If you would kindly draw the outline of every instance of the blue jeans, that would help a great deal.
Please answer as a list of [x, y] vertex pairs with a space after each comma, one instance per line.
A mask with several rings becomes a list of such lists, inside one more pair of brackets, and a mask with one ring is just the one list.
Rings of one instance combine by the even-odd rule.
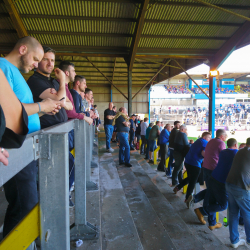
[[104, 128], [106, 136], [106, 149], [110, 149], [110, 143], [112, 136], [113, 132], [113, 128], [115, 128], [111, 125], [104, 125]]
[[153, 151], [157, 148], [156, 144], [156, 141], [154, 140], [148, 140], [149, 146], [149, 151], [151, 152], [155, 152]]
[[5, 196], [8, 202], [8, 206], [5, 217], [4, 224], [3, 233], [3, 237], [5, 237], [30, 211], [38, 202], [37, 181], [36, 181], [38, 166], [37, 168], [38, 161], [33, 161], [8, 181], [4, 185]]
[[129, 142], [130, 148], [134, 148], [133, 141], [134, 143], [135, 132], [133, 131], [131, 131], [129, 132], [130, 136]]
[[120, 142], [119, 153], [119, 164], [126, 163], [130, 163], [130, 148], [128, 140], [128, 133], [120, 132], [118, 132], [117, 135]]
[[149, 141], [150, 140], [146, 139], [146, 157], [144, 158], [149, 159]]
[[[206, 186], [208, 189], [209, 184], [209, 180], [212, 174], [212, 171], [214, 170], [208, 170], [210, 169], [203, 168], [203, 174], [204, 180], [206, 184]], [[197, 203], [204, 199], [206, 194], [207, 189], [204, 189], [205, 190], [203, 190], [197, 194], [195, 195], [194, 196], [194, 203]], [[207, 205], [209, 204], [204, 204]]]
[[230, 240], [232, 244], [235, 244], [239, 242], [239, 234], [238, 229], [239, 219], [240, 211], [244, 220], [244, 224], [247, 242], [250, 243], [250, 192], [249, 190], [245, 190], [239, 187], [229, 183], [226, 183], [226, 189], [228, 193], [229, 216], [229, 224]]
[[209, 181], [209, 186], [205, 195], [204, 202], [204, 204], [207, 204], [199, 208], [200, 212], [205, 216], [206, 214], [208, 217], [209, 226], [213, 226], [216, 225], [216, 212], [218, 212], [226, 210], [228, 205], [228, 195], [226, 191], [225, 184], [219, 182], [212, 177], [211, 177]]
[[166, 171], [166, 175], [170, 175], [168, 176], [172, 175], [173, 162], [174, 158], [173, 153], [174, 153], [174, 149], [171, 149], [169, 148], [170, 155], [169, 158], [170, 156], [169, 160], [168, 167]]

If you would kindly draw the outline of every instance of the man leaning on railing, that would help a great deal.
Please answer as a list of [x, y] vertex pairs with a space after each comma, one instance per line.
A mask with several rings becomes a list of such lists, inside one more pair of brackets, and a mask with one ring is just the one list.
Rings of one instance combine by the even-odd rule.
[[[44, 53], [41, 45], [34, 37], [24, 37], [19, 39], [14, 48], [5, 58], [0, 58], [0, 67], [1, 71], [0, 76], [1, 85], [0, 94], [0, 103], [4, 111], [6, 120], [6, 126], [5, 135], [3, 135], [0, 146], [3, 147], [4, 140], [4, 136], [9, 136], [9, 144], [11, 140], [15, 147], [20, 147], [25, 137], [23, 137], [21, 141], [17, 138], [27, 133], [31, 133], [40, 130], [40, 124], [39, 117], [45, 113], [56, 114], [61, 108], [63, 102], [47, 99], [34, 103], [32, 94], [25, 80], [20, 72], [27, 73], [38, 66], [38, 62], [42, 60]], [[4, 238], [35, 205], [38, 201], [36, 177], [37, 171], [37, 166], [36, 161], [33, 161], [17, 174], [4, 184], [5, 195], [8, 202], [8, 206], [4, 221], [3, 236]], [[13, 98], [13, 92], [11, 92], [6, 84], [6, 89], [2, 91], [2, 88], [6, 82], [6, 78], [11, 88], [14, 92], [17, 98]], [[25, 121], [25, 111], [29, 117], [27, 123]], [[25, 131], [25, 125], [28, 124], [28, 130]], [[9, 145], [9, 149], [13, 147], [13, 145]], [[1, 153], [5, 152], [1, 147]], [[21, 103], [24, 108], [20, 107], [20, 101]], [[15, 109], [18, 114], [15, 116]], [[11, 102], [9, 106], [7, 101]], [[9, 119], [11, 114], [11, 122]], [[7, 129], [13, 130], [9, 132]], [[6, 109], [8, 107], [8, 112]]]

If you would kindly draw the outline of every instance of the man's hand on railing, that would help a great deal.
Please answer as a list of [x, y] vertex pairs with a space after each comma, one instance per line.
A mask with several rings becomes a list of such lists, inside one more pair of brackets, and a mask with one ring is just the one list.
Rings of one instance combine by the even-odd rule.
[[91, 117], [84, 116], [84, 120], [90, 125], [93, 124], [93, 119], [89, 118]]
[[9, 155], [8, 151], [3, 148], [0, 148], [1, 149], [0, 152], [0, 162], [2, 162], [6, 167], [8, 164], [8, 159], [6, 159], [10, 156]]
[[44, 99], [41, 103], [40, 101], [41, 108], [41, 112], [47, 113], [49, 114], [53, 114], [53, 115], [59, 112], [59, 111], [63, 105], [62, 101], [56, 101], [49, 98], [46, 99]]

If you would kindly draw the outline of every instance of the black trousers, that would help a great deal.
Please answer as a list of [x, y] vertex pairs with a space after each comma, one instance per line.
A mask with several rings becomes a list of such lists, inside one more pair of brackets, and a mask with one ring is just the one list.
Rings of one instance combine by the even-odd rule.
[[164, 171], [165, 173], [165, 163], [167, 158], [168, 152], [168, 146], [165, 144], [160, 144], [160, 152], [161, 160], [158, 166], [157, 170], [160, 171]]
[[186, 196], [186, 199], [191, 195], [194, 189], [199, 177], [201, 170], [201, 168], [185, 163], [185, 167], [187, 171], [188, 177], [182, 180], [182, 182], [177, 186], [179, 190], [186, 185], [188, 185]]
[[3, 234], [3, 238], [23, 219], [38, 202], [38, 198], [37, 185], [36, 179], [38, 167], [37, 166], [38, 161], [33, 161], [8, 181], [4, 185], [5, 197], [9, 204], [6, 213], [4, 223]]

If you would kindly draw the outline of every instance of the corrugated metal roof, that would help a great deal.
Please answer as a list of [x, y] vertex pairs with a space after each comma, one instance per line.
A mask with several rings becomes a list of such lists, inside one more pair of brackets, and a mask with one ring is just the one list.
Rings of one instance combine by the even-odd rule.
[[35, 14], [54, 15], [77, 16], [105, 17], [117, 17], [121, 18], [123, 17], [136, 18], [139, 12], [138, 8], [134, 4], [130, 3], [124, 3], [120, 2], [114, 3], [115, 2], [89, 1], [67, 0], [54, 1], [56, 0], [47, 0], [39, 1], [28, 0], [24, 1], [17, 1], [16, 4], [20, 14]]
[[[120, 50], [123, 50], [124, 55], [128, 55], [132, 44], [132, 36], [135, 35], [136, 25], [135, 19], [138, 19], [140, 4], [130, 3], [123, 3], [122, 0], [115, 2], [68, 0], [46, 0], [40, 1], [26, 0], [24, 1], [16, 1], [15, 5], [29, 34], [35, 37], [43, 44], [54, 46], [56, 50], [60, 52], [66, 51], [83, 52], [95, 52], [102, 49], [107, 54], [115, 53]], [[194, 50], [201, 49], [207, 50], [206, 55], [210, 53], [210, 49], [214, 51], [222, 47], [226, 40], [232, 36], [240, 26], [235, 25], [229, 26], [218, 25], [219, 22], [228, 23], [243, 24], [244, 20], [235, 16], [212, 8], [204, 7], [185, 6], [171, 5], [171, 3], [198, 3], [191, 0], [161, 0], [165, 4], [154, 4], [150, 9], [151, 3], [148, 6], [149, 10], [146, 12], [144, 25], [142, 31], [142, 35], [157, 36], [174, 36], [174, 38], [144, 37], [140, 38], [138, 47], [143, 51], [150, 50], [148, 54], [158, 54], [153, 52], [154, 49], [177, 49], [185, 51], [189, 49]], [[107, 82], [96, 69], [93, 68], [86, 58], [79, 56], [56, 56], [56, 65], [58, 65], [60, 60], [69, 60], [75, 63], [77, 73], [87, 75], [89, 83]], [[150, 79], [163, 63], [164, 58], [155, 58], [150, 60], [160, 63], [160, 64], [151, 63], [148, 61], [137, 59], [133, 67], [132, 76], [133, 81], [137, 83], [144, 83]], [[10, 30], [9, 33], [0, 32], [0, 43], [5, 44], [11, 44], [16, 42], [18, 38], [17, 34], [11, 33], [14, 28], [11, 19], [5, 16], [1, 18], [0, 27], [1, 30]], [[89, 59], [112, 80], [115, 57], [92, 57], [90, 53]], [[123, 58], [116, 58], [116, 65], [114, 82], [123, 84], [127, 82], [127, 65]], [[205, 0], [213, 4], [222, 4], [244, 6], [250, 6], [250, 0]], [[234, 12], [246, 16], [250, 16], [250, 10], [244, 9], [233, 9]], [[183, 22], [188, 21], [197, 22], [197, 24], [177, 23], [158, 23], [161, 21], [172, 21], [170, 20]], [[0, 3], [0, 13], [7, 13], [7, 9], [3, 3]], [[199, 24], [198, 22], [217, 22], [217, 25], [207, 24]], [[215, 38], [226, 38], [223, 40], [216, 40], [208, 39], [208, 37]], [[247, 44], [250, 40], [250, 36], [243, 41]], [[125, 21], [117, 20], [111, 18], [125, 18]], [[147, 20], [156, 20], [159, 22], [150, 22]], [[177, 37], [182, 35], [182, 39]], [[188, 35], [188, 39], [183, 38]], [[67, 17], [75, 17], [71, 19]]]

